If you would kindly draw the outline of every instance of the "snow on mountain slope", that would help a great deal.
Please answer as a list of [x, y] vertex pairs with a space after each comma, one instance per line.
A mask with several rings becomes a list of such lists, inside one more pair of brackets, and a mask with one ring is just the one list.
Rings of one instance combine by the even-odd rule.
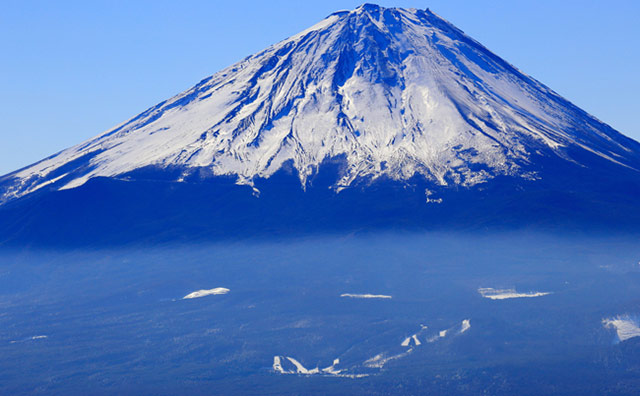
[[532, 155], [555, 156], [578, 163], [571, 150], [586, 151], [627, 168], [637, 169], [640, 163], [640, 146], [566, 101], [547, 88], [514, 68], [429, 10], [386, 8], [366, 4], [355, 10], [334, 13], [316, 25], [201, 81], [195, 86], [94, 138], [0, 179], [0, 203], [23, 196], [41, 188], [66, 189], [77, 187], [96, 176], [116, 177], [144, 167], [181, 169], [184, 175], [197, 171], [201, 174], [236, 176], [239, 184], [252, 184], [253, 177], [269, 178], [289, 160], [298, 172], [303, 186], [326, 158], [344, 157], [347, 165], [335, 186], [338, 191], [363, 178], [374, 179], [383, 176], [402, 181], [419, 174], [439, 185], [473, 186], [503, 174], [533, 180], [543, 177], [533, 162]]

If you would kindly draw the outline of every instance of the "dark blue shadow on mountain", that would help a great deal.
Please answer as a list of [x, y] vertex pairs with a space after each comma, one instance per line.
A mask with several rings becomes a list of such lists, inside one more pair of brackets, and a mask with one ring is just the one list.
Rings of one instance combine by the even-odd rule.
[[[342, 173], [343, 159], [326, 160], [309, 182], [305, 192], [301, 187], [298, 175], [289, 163], [269, 179], [257, 179], [253, 182], [260, 193], [255, 195], [250, 186], [236, 184], [234, 177], [208, 176], [205, 170], [195, 171], [182, 182], [175, 182], [184, 170], [147, 168], [125, 175], [121, 179], [95, 178], [78, 188], [60, 191], [46, 189], [4, 205], [0, 210], [0, 239], [4, 245], [29, 246], [105, 246], [126, 244], [283, 237], [350, 232], [444, 230], [463, 231], [526, 229], [597, 232], [636, 231], [640, 229], [640, 207], [636, 200], [640, 193], [640, 178], [637, 172], [619, 167], [586, 152], [570, 154], [582, 156], [580, 163], [594, 163], [593, 167], [568, 166], [561, 158], [541, 157], [534, 161], [549, 171], [542, 180], [532, 181], [503, 176], [472, 188], [442, 187], [417, 176], [404, 183], [387, 179], [365, 180], [338, 193], [331, 187]], [[432, 192], [427, 203], [426, 189]]]

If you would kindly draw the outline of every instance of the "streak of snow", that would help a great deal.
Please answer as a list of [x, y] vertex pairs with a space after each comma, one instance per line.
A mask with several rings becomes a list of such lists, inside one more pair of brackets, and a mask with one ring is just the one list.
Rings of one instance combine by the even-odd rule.
[[514, 289], [503, 289], [483, 288], [479, 288], [478, 291], [482, 296], [482, 297], [494, 300], [498, 300], [518, 298], [529, 298], [545, 296], [553, 293], [550, 292], [537, 292], [519, 293]]
[[341, 297], [353, 298], [362, 299], [390, 299], [393, 297], [389, 295], [385, 295], [365, 294], [357, 294], [345, 293], [340, 296]]
[[287, 358], [291, 363], [295, 365], [298, 374], [303, 374], [308, 375], [315, 374], [319, 373], [319, 369], [315, 368], [311, 370], [306, 369], [302, 364], [295, 359], [291, 357], [287, 357]]
[[230, 290], [226, 288], [219, 287], [214, 289], [206, 290], [204, 289], [193, 292], [183, 297], [183, 299], [188, 299], [199, 298], [211, 295], [214, 295], [227, 294]]
[[380, 369], [384, 367], [389, 361], [396, 360], [407, 356], [414, 351], [412, 349], [408, 349], [407, 351], [395, 355], [387, 356], [381, 353], [367, 360], [363, 363], [365, 367], [372, 368], [376, 368]]

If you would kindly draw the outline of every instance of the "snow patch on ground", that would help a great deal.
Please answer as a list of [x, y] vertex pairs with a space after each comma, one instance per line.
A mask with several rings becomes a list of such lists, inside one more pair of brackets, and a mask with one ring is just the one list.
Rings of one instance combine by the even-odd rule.
[[603, 319], [602, 324], [607, 328], [612, 328], [616, 330], [617, 335], [619, 342], [623, 342], [631, 338], [638, 337], [640, 336], [640, 321], [636, 318], [629, 315], [622, 315], [613, 318]]
[[333, 364], [330, 366], [322, 369], [323, 372], [326, 373], [334, 375], [336, 375], [340, 374], [342, 370], [338, 370], [334, 367], [341, 363], [339, 358], [335, 358], [337, 359], [334, 359]]
[[[470, 330], [470, 319], [465, 319], [459, 324], [455, 324], [448, 329], [439, 331], [429, 331], [429, 327], [421, 324], [417, 332], [404, 338], [400, 345], [394, 344], [384, 350], [379, 351], [370, 358], [362, 361], [363, 357], [358, 357], [353, 361], [349, 361], [349, 354], [342, 355], [347, 357], [346, 365], [340, 358], [334, 359], [332, 365], [322, 368], [307, 369], [301, 362], [293, 358], [279, 355], [274, 356], [272, 366], [274, 373], [298, 375], [317, 375], [350, 378], [360, 378], [375, 374], [379, 370], [383, 369], [387, 363], [403, 358], [413, 353], [419, 348], [424, 348], [424, 342], [431, 343], [447, 337], [456, 337]], [[356, 345], [348, 349], [358, 349]]]
[[285, 373], [284, 369], [282, 368], [282, 364], [280, 356], [274, 356], [274, 361], [272, 367], [275, 372], [284, 373]]
[[528, 298], [539, 297], [547, 295], [552, 294], [551, 292], [535, 292], [519, 293], [514, 289], [503, 289], [483, 288], [479, 288], [478, 292], [482, 297], [494, 300], [498, 300], [518, 298]]
[[20, 340], [13, 340], [8, 343], [12, 344], [24, 342], [35, 340], [39, 340], [46, 339], [49, 337], [46, 335], [38, 335], [34, 336], [28, 337], [27, 338]]
[[183, 297], [183, 299], [188, 299], [199, 298], [211, 295], [216, 295], [227, 294], [230, 290], [226, 288], [220, 287], [208, 290], [203, 289], [193, 292]]
[[406, 347], [410, 346], [410, 345], [413, 340], [413, 344], [416, 346], [417, 346], [421, 345], [421, 341], [418, 339], [418, 335], [416, 334], [406, 338], [401, 344], [401, 346]]
[[332, 365], [321, 370], [317, 367], [313, 369], [309, 370], [297, 360], [291, 357], [278, 356], [274, 356], [274, 359], [272, 367], [274, 372], [282, 374], [308, 375], [315, 375], [332, 376], [346, 378], [362, 378], [368, 376], [368, 374], [351, 374], [343, 373], [344, 370], [339, 370], [334, 367], [341, 363], [339, 358], [335, 358]]
[[467, 331], [471, 328], [470, 321], [469, 319], [466, 319], [462, 321], [460, 330], [460, 334], [461, 334]]
[[410, 354], [414, 349], [410, 349], [405, 352], [394, 355], [388, 356], [382, 353], [375, 356], [369, 359], [364, 362], [364, 366], [370, 368], [376, 368], [380, 369], [384, 367], [384, 365], [390, 361], [399, 359], [404, 357]]
[[393, 297], [389, 295], [385, 295], [365, 294], [359, 294], [345, 293], [340, 296], [341, 297], [364, 299], [390, 299]]
[[287, 357], [287, 358], [296, 368], [298, 374], [303, 374], [308, 375], [315, 374], [319, 373], [319, 369], [317, 367], [311, 370], [306, 369], [300, 362], [295, 359], [291, 357]]

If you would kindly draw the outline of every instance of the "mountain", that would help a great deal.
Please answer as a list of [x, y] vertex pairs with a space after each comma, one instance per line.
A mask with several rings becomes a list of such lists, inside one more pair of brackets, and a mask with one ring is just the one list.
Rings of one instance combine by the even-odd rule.
[[640, 224], [640, 210], [634, 199], [640, 191], [640, 144], [593, 117], [505, 61], [429, 10], [387, 8], [366, 4], [353, 11], [336, 12], [314, 26], [205, 79], [192, 88], [87, 141], [0, 178], [0, 239], [6, 243], [127, 241], [262, 234], [266, 235], [353, 229], [395, 228], [560, 227], [634, 227]]

